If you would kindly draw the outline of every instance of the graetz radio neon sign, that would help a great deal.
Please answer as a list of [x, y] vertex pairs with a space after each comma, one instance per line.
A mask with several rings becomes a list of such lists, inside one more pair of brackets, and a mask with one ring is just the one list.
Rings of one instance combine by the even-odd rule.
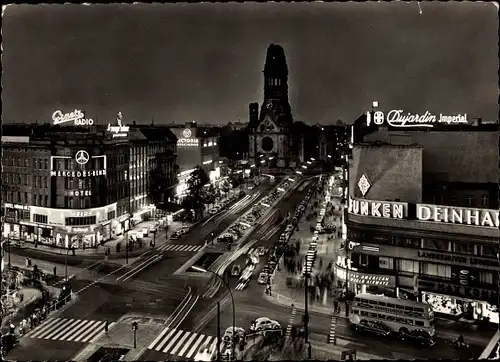
[[89, 118], [90, 119], [85, 119], [84, 113], [80, 110], [77, 109], [72, 112], [64, 114], [59, 110], [55, 111], [52, 116], [53, 124], [57, 125], [70, 122], [74, 122], [74, 125], [81, 126], [86, 126], [86, 125], [90, 126], [94, 124], [93, 119]]

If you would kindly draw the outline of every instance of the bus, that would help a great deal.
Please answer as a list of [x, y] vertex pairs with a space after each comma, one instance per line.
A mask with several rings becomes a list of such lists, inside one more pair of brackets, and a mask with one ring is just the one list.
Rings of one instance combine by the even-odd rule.
[[356, 325], [369, 322], [380, 322], [387, 326], [394, 332], [399, 334], [401, 338], [415, 332], [427, 332], [431, 338], [435, 335], [434, 314], [430, 305], [424, 303], [403, 299], [393, 298], [382, 295], [378, 295], [367, 293], [357, 294], [352, 305], [352, 312], [349, 318], [351, 324]]

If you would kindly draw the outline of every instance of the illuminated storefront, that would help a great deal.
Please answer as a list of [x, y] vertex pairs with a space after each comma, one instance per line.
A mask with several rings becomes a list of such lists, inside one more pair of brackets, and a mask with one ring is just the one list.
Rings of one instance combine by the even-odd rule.
[[[470, 126], [466, 129], [457, 129], [458, 125], [452, 125], [444, 130], [429, 130], [425, 132], [404, 129], [404, 124], [394, 129], [382, 127], [367, 135], [353, 146], [352, 156], [349, 160], [349, 183], [346, 215], [347, 235], [347, 249], [342, 257], [347, 257], [351, 267], [346, 271], [346, 262], [338, 259], [336, 267], [340, 280], [348, 279], [351, 289], [358, 293], [369, 286], [386, 288], [389, 294], [402, 298], [414, 299], [429, 303], [436, 313], [471, 320], [487, 320], [498, 324], [498, 287], [499, 277], [498, 244], [499, 213], [498, 208], [498, 172], [493, 171], [497, 166], [498, 153], [494, 151], [497, 141], [496, 128], [488, 126]], [[477, 163], [478, 156], [485, 164]], [[469, 156], [468, 149], [475, 150]]]

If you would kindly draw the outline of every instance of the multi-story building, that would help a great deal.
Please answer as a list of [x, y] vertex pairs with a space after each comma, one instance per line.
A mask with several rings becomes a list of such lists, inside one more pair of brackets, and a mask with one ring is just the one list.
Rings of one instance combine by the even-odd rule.
[[[155, 209], [152, 188], [154, 182], [161, 195], [175, 184], [176, 176], [175, 156], [176, 148], [176, 137], [166, 128], [153, 129], [146, 127], [138, 129], [122, 125], [121, 113], [117, 119], [117, 125], [95, 126], [92, 120], [85, 120], [82, 112], [77, 111], [58, 117], [53, 117], [56, 125], [4, 126], [2, 140], [2, 214], [4, 218], [2, 225], [2, 237], [23, 240], [27, 242], [47, 244], [56, 247], [93, 247], [121, 234], [130, 229], [130, 219], [135, 223], [142, 221], [145, 216], [153, 216]], [[74, 121], [74, 126], [59, 125]], [[160, 177], [152, 177], [156, 170]]]
[[443, 128], [433, 124], [429, 127], [414, 126], [410, 128], [381, 126], [354, 144], [348, 170], [349, 186], [348, 207], [345, 214], [347, 229], [346, 256], [339, 256], [336, 266], [337, 277], [347, 282], [349, 289], [356, 293], [369, 291], [395, 294], [400, 297], [419, 299], [430, 304], [436, 312], [471, 319], [487, 318], [498, 324], [499, 247], [498, 242], [499, 215], [498, 208], [498, 125], [481, 123], [475, 125], [452, 124]]
[[2, 140], [2, 209], [4, 217], [2, 236], [10, 238], [62, 247], [94, 247], [99, 243], [110, 239], [116, 231], [111, 228], [111, 221], [118, 221], [125, 229], [129, 228], [127, 215], [129, 194], [128, 185], [128, 143], [126, 139], [114, 138], [106, 131], [99, 130], [95, 127], [64, 127], [46, 125], [27, 127], [10, 127], [4, 126]]
[[191, 172], [198, 166], [203, 167], [212, 182], [220, 178], [219, 147], [219, 140], [220, 136], [217, 129], [205, 128], [199, 128], [195, 122], [191, 122], [181, 126], [172, 126], [170, 129], [177, 138], [177, 160], [178, 170], [177, 179], [178, 183], [176, 189], [175, 196], [178, 201], [188, 186], [186, 182]]
[[177, 181], [176, 168], [177, 137], [166, 127], [158, 126], [132, 126], [129, 134], [130, 148], [130, 162], [129, 166], [130, 182], [130, 207], [133, 225], [140, 222], [146, 217], [153, 216], [157, 205], [164, 203], [173, 197], [174, 187]]

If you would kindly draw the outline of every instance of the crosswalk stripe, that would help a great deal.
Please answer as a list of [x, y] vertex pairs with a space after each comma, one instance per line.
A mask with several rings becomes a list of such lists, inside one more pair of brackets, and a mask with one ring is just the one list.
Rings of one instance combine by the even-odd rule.
[[[100, 339], [101, 337], [105, 332], [104, 328], [101, 329], [97, 328], [95, 330], [82, 339], [82, 342], [89, 342], [93, 343]], [[108, 327], [108, 331], [117, 323], [113, 322], [111, 323], [110, 323]]]
[[187, 358], [191, 358], [195, 353], [202, 340], [205, 338], [205, 335], [201, 334], [189, 352], [186, 356]]
[[175, 329], [171, 329], [173, 330], [170, 330], [165, 339], [165, 341], [162, 340], [156, 347], [155, 350], [157, 351], [161, 351], [163, 346], [170, 337], [171, 335], [175, 333]]
[[66, 330], [67, 327], [71, 328], [70, 326], [76, 323], [79, 323], [79, 320], [68, 319], [70, 320], [66, 320], [55, 329], [48, 333], [44, 335], [39, 336], [39, 338], [50, 339], [54, 339], [50, 337], [52, 337], [57, 336]]
[[180, 329], [173, 337], [164, 349], [162, 349], [163, 354], [164, 353], [168, 353], [168, 352], [175, 342], [183, 333], [182, 329], [181, 331]]
[[99, 328], [101, 324], [103, 329], [104, 327], [104, 323], [106, 322], [100, 321], [94, 321], [90, 323], [89, 323], [79, 331], [81, 333], [76, 333], [73, 338], [69, 339], [68, 337], [68, 341], [69, 340], [79, 341], [80, 340], [89, 333], [89, 332], [94, 331]]
[[[65, 329], [59, 331], [54, 334], [50, 333], [52, 334], [46, 336], [45, 339], [50, 339], [55, 340], [62, 336], [65, 332]], [[71, 328], [72, 328], [76, 325], [80, 323], [80, 320], [69, 319], [70, 324], [66, 327]]]
[[183, 342], [188, 338], [191, 333], [192, 332], [187, 332], [187, 333], [183, 335], [183, 336], [179, 341], [175, 347], [171, 350], [170, 354], [175, 354], [179, 348], [183, 346]]
[[53, 329], [57, 328], [57, 326], [63, 323], [66, 320], [58, 318], [56, 319], [55, 319], [51, 322], [45, 326], [43, 325], [41, 325], [39, 329], [29, 337], [33, 338], [37, 338], [40, 334], [44, 333], [44, 331], [48, 331], [48, 330], [52, 331]]
[[190, 346], [192, 342], [196, 337], [197, 335], [193, 333], [189, 339], [186, 342], [184, 346], [180, 351], [178, 354], [178, 355], [182, 357], [187, 350], [189, 346]]
[[77, 332], [79, 327], [80, 328], [81, 326], [86, 324], [88, 322], [85, 320], [79, 320], [78, 322], [73, 328], [69, 329], [66, 328], [62, 331], [66, 332], [58, 339], [63, 340], [64, 340], [74, 334], [75, 330], [75, 328]]
[[60, 337], [59, 340], [64, 341], [64, 340], [71, 341], [72, 338], [79, 333], [81, 327], [85, 328], [86, 325], [87, 327], [87, 322], [89, 321], [84, 320], [80, 320], [80, 322], [78, 323], [76, 328], [72, 328], [68, 330], [69, 329], [65, 328], [67, 333]]
[[164, 329], [156, 339], [152, 342], [148, 348], [151, 349], [155, 349], [156, 344], [160, 341], [165, 334], [169, 331], [169, 329], [168, 327]]

